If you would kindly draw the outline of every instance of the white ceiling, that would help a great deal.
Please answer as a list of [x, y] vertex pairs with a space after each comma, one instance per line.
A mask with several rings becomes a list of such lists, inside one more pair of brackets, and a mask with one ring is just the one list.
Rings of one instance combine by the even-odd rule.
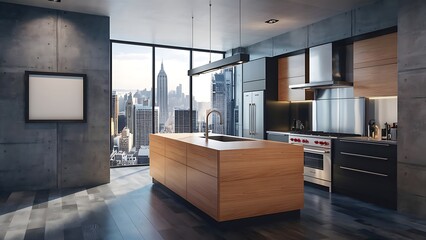
[[[0, 0], [1, 2], [5, 2], [93, 14], [106, 16], [110, 16], [111, 30], [111, 39], [186, 47], [205, 49], [210, 49], [209, 0], [77, 0], [64, 0], [60, 3], [56, 3], [45, 0]], [[247, 46], [300, 27], [375, 1], [376, 0], [241, 0], [242, 23], [241, 33], [242, 47]], [[224, 51], [240, 46], [239, 0], [211, 0], [212, 5], [211, 26], [211, 49]], [[270, 25], [263, 22], [271, 18], [279, 19], [278, 23]], [[193, 44], [192, 39], [192, 16], [194, 17]]]

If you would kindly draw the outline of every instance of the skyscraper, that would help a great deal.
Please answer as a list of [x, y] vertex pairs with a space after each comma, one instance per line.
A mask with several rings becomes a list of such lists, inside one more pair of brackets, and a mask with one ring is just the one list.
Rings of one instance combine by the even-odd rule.
[[133, 128], [133, 100], [132, 95], [130, 92], [128, 96], [127, 94], [126, 109], [125, 110], [126, 117], [126, 121], [127, 129], [128, 127], [130, 133], [134, 133]]
[[[134, 128], [135, 146], [137, 150], [142, 146], [149, 146], [149, 134], [152, 133], [152, 108], [149, 106], [144, 106], [141, 104], [134, 104], [134, 112], [135, 120], [134, 124], [135, 130]], [[154, 133], [157, 133], [159, 128], [158, 113], [158, 107], [155, 107], [154, 114]]]
[[[184, 133], [191, 132], [190, 123], [191, 116], [190, 115], [190, 110], [186, 110], [176, 109], [174, 110], [175, 122], [175, 133]], [[196, 132], [196, 125], [197, 113], [194, 109], [192, 112], [193, 119], [192, 117], [192, 120], [193, 132]]]
[[234, 89], [233, 72], [231, 68], [222, 70], [220, 73], [215, 73], [212, 77], [212, 87], [211, 100], [212, 108], [216, 108], [222, 113], [223, 121], [223, 125], [220, 125], [220, 120], [218, 115], [216, 114], [211, 115], [211, 128], [213, 132], [226, 134], [233, 135], [235, 134], [234, 117], [235, 100], [234, 99]]
[[112, 106], [111, 113], [113, 121], [114, 128], [113, 130], [114, 136], [117, 136], [118, 134], [118, 114], [119, 109], [118, 98], [117, 94], [114, 90], [112, 96]]
[[160, 119], [159, 120], [160, 128], [163, 128], [166, 121], [167, 121], [168, 115], [168, 84], [167, 75], [165, 71], [164, 70], [163, 63], [161, 63], [161, 68], [157, 76], [157, 96], [159, 109], [160, 113], [159, 115]]

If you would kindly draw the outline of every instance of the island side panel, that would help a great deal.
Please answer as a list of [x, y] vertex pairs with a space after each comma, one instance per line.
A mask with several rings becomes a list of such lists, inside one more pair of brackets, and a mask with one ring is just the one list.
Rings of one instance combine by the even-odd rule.
[[150, 139], [150, 174], [152, 178], [163, 184], [165, 184], [165, 139], [162, 137], [157, 136], [152, 134], [151, 133], [149, 137]]
[[283, 144], [280, 148], [247, 149], [243, 150], [220, 151], [219, 156], [219, 221], [224, 221], [263, 215], [297, 210], [302, 209], [304, 204], [303, 183], [303, 147], [286, 144]]

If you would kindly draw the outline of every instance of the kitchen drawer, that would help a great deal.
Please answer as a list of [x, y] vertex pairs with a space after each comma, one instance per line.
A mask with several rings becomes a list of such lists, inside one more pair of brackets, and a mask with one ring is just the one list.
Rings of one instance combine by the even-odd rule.
[[350, 152], [339, 151], [335, 153], [334, 162], [340, 166], [348, 168], [352, 168], [364, 171], [368, 171], [374, 173], [385, 175], [391, 175], [395, 170], [396, 165], [394, 158], [388, 158], [373, 156]]
[[392, 160], [396, 159], [396, 145], [389, 144], [387, 143], [359, 141], [349, 140], [345, 140], [341, 139], [334, 142], [334, 148], [336, 151], [336, 153], [341, 152], [358, 155], [359, 158], [375, 160], [383, 159]]
[[289, 139], [289, 135], [287, 134], [281, 134], [267, 133], [267, 140], [277, 141], [281, 142], [285, 142], [288, 143]]
[[342, 169], [341, 166], [334, 165], [333, 172], [333, 192], [341, 193], [365, 201], [377, 204], [389, 208], [396, 209], [396, 175], [381, 176], [347, 169]]

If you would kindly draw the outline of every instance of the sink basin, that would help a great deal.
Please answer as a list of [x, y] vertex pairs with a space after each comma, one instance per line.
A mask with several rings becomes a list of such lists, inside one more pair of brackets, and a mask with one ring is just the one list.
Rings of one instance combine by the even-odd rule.
[[[243, 141], [254, 141], [251, 139], [247, 139], [243, 138], [233, 137], [221, 135], [217, 136], [209, 136], [208, 139], [225, 142]], [[205, 138], [205, 136], [200, 137], [203, 138]]]

